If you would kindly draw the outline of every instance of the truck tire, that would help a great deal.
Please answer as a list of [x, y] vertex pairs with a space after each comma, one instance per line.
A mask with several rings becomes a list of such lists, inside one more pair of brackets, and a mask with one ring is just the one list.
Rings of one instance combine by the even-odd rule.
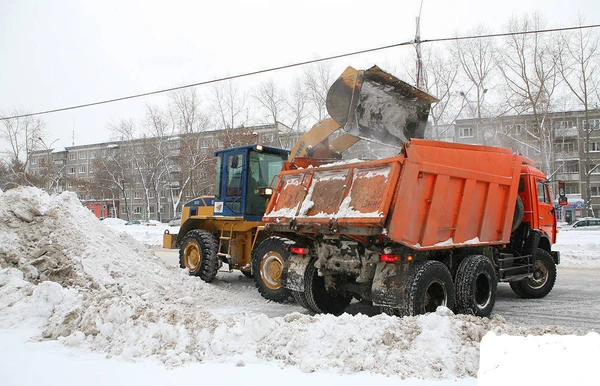
[[306, 268], [305, 279], [305, 290], [304, 294], [308, 305], [311, 310], [317, 313], [325, 313], [337, 315], [342, 314], [352, 300], [352, 296], [331, 295], [325, 287], [324, 278], [318, 275], [318, 270], [314, 265], [316, 259], [312, 259]]
[[545, 297], [552, 289], [556, 281], [557, 268], [553, 259], [549, 252], [538, 247], [536, 261], [534, 267], [533, 277], [519, 281], [510, 283], [510, 286], [514, 293], [523, 298], [529, 299]]
[[205, 230], [196, 229], [189, 232], [183, 238], [179, 252], [179, 259], [180, 265], [188, 269], [190, 275], [199, 277], [206, 282], [211, 282], [215, 277], [221, 264], [217, 254], [218, 245], [215, 236], [211, 233]]
[[517, 195], [516, 203], [514, 213], [511, 229], [511, 233], [515, 232], [522, 222], [522, 221], [524, 214], [524, 204], [521, 198]]
[[284, 265], [290, 255], [288, 248], [294, 242], [288, 239], [274, 236], [268, 238], [261, 242], [254, 252], [252, 259], [252, 268], [255, 284], [259, 292], [265, 299], [281, 303], [291, 302], [293, 298], [290, 290], [285, 288], [281, 280]]
[[455, 297], [454, 288], [451, 274], [447, 267], [441, 262], [432, 260], [415, 262], [408, 275], [406, 286], [406, 302], [408, 315], [412, 316], [436, 311], [437, 307], [444, 306], [450, 309], [454, 309]]
[[297, 303], [304, 308], [310, 311], [313, 311], [311, 307], [309, 305], [306, 296], [304, 292], [296, 291], [292, 291], [292, 293], [293, 297], [296, 302]]
[[462, 314], [468, 314], [483, 317], [489, 316], [492, 311], [495, 304], [497, 289], [497, 279], [494, 268], [489, 259], [481, 255], [473, 255], [465, 258], [459, 265], [455, 279], [455, 289], [456, 301], [455, 312]]

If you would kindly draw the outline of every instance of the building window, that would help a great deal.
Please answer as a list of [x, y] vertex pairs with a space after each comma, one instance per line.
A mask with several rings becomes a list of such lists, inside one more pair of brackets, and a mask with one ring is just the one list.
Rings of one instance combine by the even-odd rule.
[[584, 120], [582, 121], [584, 129], [587, 131], [588, 130], [598, 130], [600, 127], [600, 119], [591, 119], [586, 122], [586, 120]]
[[94, 173], [94, 168], [95, 167], [91, 166], [89, 168], [89, 173]]
[[600, 152], [600, 142], [590, 142], [590, 152]]
[[154, 197], [154, 193], [151, 189], [148, 193], [148, 198], [154, 198], [155, 196]]
[[563, 169], [564, 173], [571, 174], [575, 174], [579, 173], [579, 162], [577, 161], [568, 161], [564, 163]]
[[592, 186], [590, 187], [591, 191], [591, 196], [600, 196], [600, 187], [596, 186]]
[[73, 167], [69, 167], [68, 172], [68, 174], [75, 174], [75, 168]]
[[160, 192], [160, 198], [164, 198], [166, 197], [165, 192], [164, 190]]
[[149, 206], [149, 212], [150, 214], [154, 214], [155, 213], [154, 206]]
[[82, 151], [83, 152], [79, 152], [79, 159], [82, 160], [86, 159], [86, 153]]
[[124, 191], [123, 198], [125, 198], [129, 199], [130, 197], [130, 192], [126, 191], [125, 193]]
[[571, 153], [575, 152], [575, 144], [572, 142], [565, 142], [563, 143], [555, 144], [554, 148], [556, 153]]
[[90, 151], [90, 159], [95, 159], [96, 157], [96, 152], [94, 151]]
[[126, 215], [128, 211], [127, 212], [127, 207], [123, 206], [120, 208], [122, 209], [121, 212], [123, 215]]
[[161, 206], [160, 208], [160, 212], [161, 214], [165, 214], [166, 211], [164, 210], [166, 209], [165, 206]]
[[137, 191], [135, 192], [134, 193], [134, 199], [141, 199], [142, 197], [142, 196], [141, 192]]
[[142, 212], [142, 208], [141, 206], [137, 206], [135, 207], [134, 208], [134, 214], [141, 214]]
[[79, 173], [86, 173], [86, 166], [80, 166], [79, 169]]
[[468, 138], [473, 137], [473, 129], [471, 128], [460, 128], [459, 131], [459, 137], [462, 138]]
[[76, 160], [76, 153], [70, 153], [69, 156], [69, 160], [73, 161]]
[[33, 165], [37, 165], [38, 163], [39, 158], [37, 157], [33, 157], [32, 159], [32, 163]]

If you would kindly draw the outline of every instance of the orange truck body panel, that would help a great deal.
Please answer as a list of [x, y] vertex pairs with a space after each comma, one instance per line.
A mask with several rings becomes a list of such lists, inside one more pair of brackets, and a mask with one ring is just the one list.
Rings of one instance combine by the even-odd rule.
[[469, 245], [476, 246], [509, 243], [521, 168], [523, 164], [531, 164], [530, 160], [514, 154], [508, 149], [413, 139], [405, 144], [401, 154], [395, 157], [373, 161], [342, 162], [281, 172], [280, 180], [268, 205], [263, 221], [279, 228], [300, 229], [300, 233], [313, 229], [317, 232], [362, 237], [366, 235], [385, 235], [392, 240], [418, 250], [444, 249]]

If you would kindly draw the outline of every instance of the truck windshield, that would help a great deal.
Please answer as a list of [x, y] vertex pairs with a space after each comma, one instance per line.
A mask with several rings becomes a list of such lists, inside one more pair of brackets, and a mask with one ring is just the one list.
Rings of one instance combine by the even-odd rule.
[[257, 189], [267, 187], [269, 187], [273, 179], [281, 170], [284, 160], [287, 159], [287, 155], [274, 154], [252, 151], [249, 154], [249, 176], [248, 180], [246, 215], [263, 215], [265, 211], [267, 198], [257, 195]]

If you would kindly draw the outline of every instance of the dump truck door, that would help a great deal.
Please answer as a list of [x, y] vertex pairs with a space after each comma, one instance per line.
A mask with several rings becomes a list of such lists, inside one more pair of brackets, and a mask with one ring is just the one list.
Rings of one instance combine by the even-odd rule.
[[551, 242], [555, 244], [556, 238], [555, 240], [556, 220], [555, 209], [552, 203], [552, 199], [550, 194], [549, 187], [546, 181], [541, 179], [536, 179], [535, 181], [538, 203], [538, 220], [539, 228], [543, 230], [550, 238]]

